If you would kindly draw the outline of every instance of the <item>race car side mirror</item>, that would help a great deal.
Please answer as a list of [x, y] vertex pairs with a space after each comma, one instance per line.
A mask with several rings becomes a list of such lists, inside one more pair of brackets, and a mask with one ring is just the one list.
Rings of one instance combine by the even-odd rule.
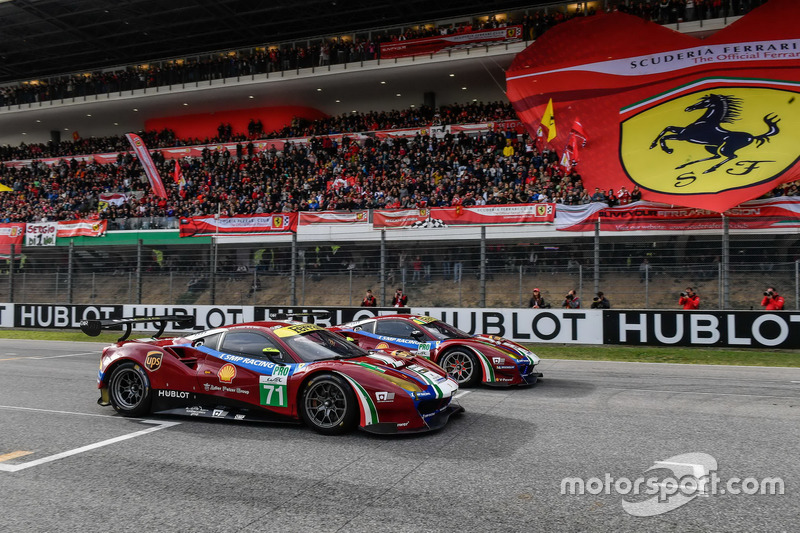
[[282, 358], [282, 354], [278, 349], [271, 347], [265, 347], [262, 351], [265, 357], [271, 362], [276, 364], [280, 366], [286, 366], [283, 362], [276, 360]]
[[410, 334], [411, 337], [416, 340], [420, 340], [425, 337], [424, 336], [423, 332], [419, 330], [413, 330]]

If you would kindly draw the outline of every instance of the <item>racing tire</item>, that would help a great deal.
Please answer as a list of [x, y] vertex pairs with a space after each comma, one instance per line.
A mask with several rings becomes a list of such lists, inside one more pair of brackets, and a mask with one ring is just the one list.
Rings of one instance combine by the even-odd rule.
[[457, 348], [448, 351], [440, 358], [438, 363], [445, 371], [449, 376], [458, 382], [459, 386], [464, 388], [477, 386], [481, 381], [482, 371], [477, 356], [466, 349], [461, 349]]
[[126, 362], [114, 368], [108, 383], [109, 398], [112, 406], [118, 413], [124, 416], [135, 417], [149, 413], [152, 400], [152, 392], [148, 376], [141, 366], [132, 362]]
[[352, 387], [340, 376], [325, 373], [312, 377], [306, 384], [301, 395], [299, 408], [300, 414], [305, 424], [321, 434], [328, 435], [338, 435], [346, 433], [354, 429], [358, 423], [359, 409]]

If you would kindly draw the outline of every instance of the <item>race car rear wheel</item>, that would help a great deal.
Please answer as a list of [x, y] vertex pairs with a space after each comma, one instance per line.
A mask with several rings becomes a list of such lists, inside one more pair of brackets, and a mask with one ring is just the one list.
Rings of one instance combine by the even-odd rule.
[[460, 387], [470, 387], [475, 386], [480, 383], [481, 377], [481, 370], [476, 356], [472, 353], [464, 349], [453, 349], [446, 352], [440, 359], [438, 363], [447, 373], [449, 376], [457, 381]]
[[109, 381], [108, 389], [111, 404], [117, 412], [125, 416], [141, 416], [149, 411], [152, 398], [150, 385], [148, 377], [143, 368], [137, 364], [130, 362], [126, 362], [116, 367], [113, 371]]
[[300, 406], [300, 413], [305, 423], [319, 433], [330, 435], [343, 434], [353, 429], [357, 425], [359, 411], [355, 396], [351, 387], [343, 378], [332, 374], [321, 374], [312, 378], [306, 385], [302, 394]]

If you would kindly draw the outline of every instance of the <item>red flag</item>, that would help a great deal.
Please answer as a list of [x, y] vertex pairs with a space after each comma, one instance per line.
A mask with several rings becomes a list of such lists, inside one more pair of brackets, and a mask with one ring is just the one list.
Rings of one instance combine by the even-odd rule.
[[[579, 143], [581, 138], [577, 135], [571, 135], [570, 138], [569, 146], [571, 153], [572, 161], [575, 162], [579, 161]], [[585, 139], [580, 145], [581, 147], [585, 145]]]
[[168, 196], [155, 164], [152, 159], [142, 139], [137, 135], [130, 133], [125, 135], [134, 149], [133, 150], [143, 167], [153, 190], [156, 195], [166, 199]]
[[577, 136], [581, 141], [581, 147], [585, 146], [589, 139], [579, 119], [576, 117], [573, 123], [570, 133], [571, 136]]
[[177, 159], [175, 161], [174, 180], [176, 184], [178, 184], [180, 198], [185, 198], [186, 194], [185, 188], [186, 184], [185, 180], [182, 174], [180, 165]]

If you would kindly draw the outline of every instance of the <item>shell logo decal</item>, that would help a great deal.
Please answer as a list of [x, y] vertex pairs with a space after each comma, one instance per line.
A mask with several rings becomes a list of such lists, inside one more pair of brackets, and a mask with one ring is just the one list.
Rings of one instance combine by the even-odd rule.
[[236, 375], [236, 368], [232, 363], [227, 363], [220, 368], [217, 374], [220, 382], [225, 383], [231, 383]]
[[387, 343], [383, 342], [377, 344], [375, 348], [378, 349], [386, 349], [389, 347]]

